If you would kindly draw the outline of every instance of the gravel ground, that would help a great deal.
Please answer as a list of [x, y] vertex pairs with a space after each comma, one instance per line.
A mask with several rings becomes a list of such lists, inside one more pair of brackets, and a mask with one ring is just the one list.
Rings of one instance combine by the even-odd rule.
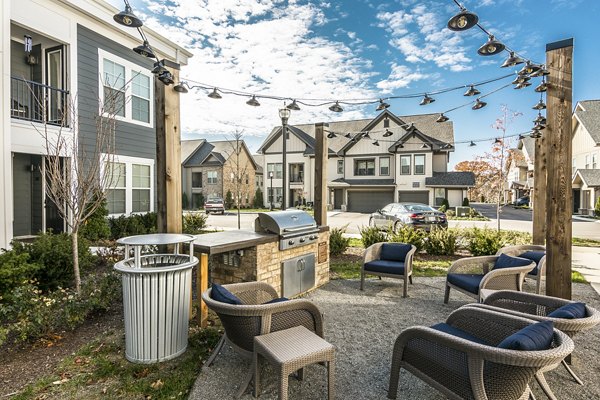
[[[443, 304], [443, 291], [445, 278], [414, 278], [414, 285], [409, 286], [409, 298], [403, 299], [401, 295], [401, 281], [383, 278], [383, 280], [367, 280], [364, 292], [359, 291], [359, 280], [334, 280], [306, 296], [316, 304], [324, 314], [325, 326], [325, 339], [336, 346], [335, 390], [337, 399], [386, 399], [393, 344], [398, 334], [405, 328], [415, 325], [429, 325], [444, 321], [447, 315], [457, 308], [472, 301], [469, 297], [452, 290], [449, 305]], [[600, 328], [596, 328], [590, 331], [582, 333], [575, 338], [574, 369], [586, 385], [577, 385], [562, 367], [545, 374], [558, 399], [585, 399], [600, 398], [600, 380], [596, 377], [600, 367]], [[232, 398], [249, 367], [250, 363], [236, 354], [231, 348], [225, 346], [211, 367], [205, 368], [199, 376], [189, 397], [193, 400], [212, 400]], [[327, 395], [326, 369], [318, 364], [305, 368], [305, 378], [302, 382], [290, 377], [289, 398], [306, 400], [325, 399]], [[398, 398], [423, 399], [445, 399], [443, 395], [406, 371], [401, 371]], [[261, 400], [277, 399], [277, 378], [272, 369], [263, 362], [261, 378]], [[573, 284], [573, 298], [587, 303], [596, 308], [600, 308], [600, 296], [587, 284]], [[537, 398], [546, 398], [535, 382], [531, 385]], [[248, 400], [253, 398], [249, 389], [241, 398]], [[531, 292], [534, 287], [528, 286], [526, 290]]]

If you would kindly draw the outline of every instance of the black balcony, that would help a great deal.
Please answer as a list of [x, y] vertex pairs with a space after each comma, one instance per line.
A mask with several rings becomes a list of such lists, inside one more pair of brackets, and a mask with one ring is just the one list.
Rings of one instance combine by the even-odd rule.
[[36, 82], [14, 77], [11, 77], [11, 117], [17, 119], [65, 127], [69, 127], [68, 102], [69, 91], [52, 87]]

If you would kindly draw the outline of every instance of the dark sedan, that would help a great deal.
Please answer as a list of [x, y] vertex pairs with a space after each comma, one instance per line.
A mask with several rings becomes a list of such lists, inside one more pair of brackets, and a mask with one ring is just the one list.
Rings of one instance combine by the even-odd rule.
[[411, 226], [429, 231], [432, 226], [447, 228], [448, 224], [447, 219], [445, 214], [428, 205], [417, 203], [392, 203], [387, 205], [383, 208], [371, 214], [369, 221], [370, 226], [386, 230], [392, 227], [395, 231], [404, 226]]

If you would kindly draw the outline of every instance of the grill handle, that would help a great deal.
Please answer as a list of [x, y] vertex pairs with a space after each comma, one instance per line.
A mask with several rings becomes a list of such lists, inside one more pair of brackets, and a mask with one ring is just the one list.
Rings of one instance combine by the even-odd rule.
[[295, 227], [285, 228], [284, 227], [283, 232], [289, 232], [291, 233], [296, 232], [303, 231], [309, 228], [313, 228], [317, 226], [310, 224], [312, 225], [307, 225]]

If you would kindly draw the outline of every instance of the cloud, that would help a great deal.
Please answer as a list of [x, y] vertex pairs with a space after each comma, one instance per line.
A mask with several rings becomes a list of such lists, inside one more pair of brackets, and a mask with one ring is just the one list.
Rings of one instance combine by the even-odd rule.
[[377, 82], [376, 86], [385, 93], [390, 93], [398, 89], [408, 87], [412, 82], [424, 79], [429, 76], [418, 71], [413, 71], [408, 67], [404, 65], [399, 65], [394, 63], [391, 67], [391, 71], [387, 79]]

